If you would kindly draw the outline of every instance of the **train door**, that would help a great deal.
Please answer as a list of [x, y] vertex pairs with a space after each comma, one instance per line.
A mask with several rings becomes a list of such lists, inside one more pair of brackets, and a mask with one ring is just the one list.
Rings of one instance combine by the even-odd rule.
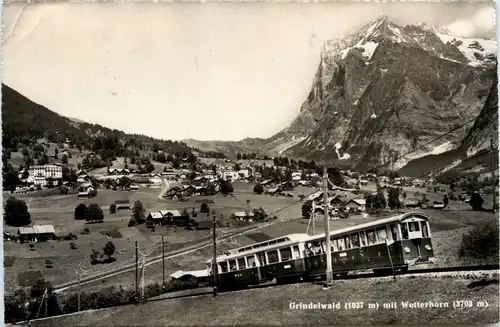
[[257, 258], [259, 267], [258, 266], [259, 279], [262, 280], [267, 280], [268, 278], [267, 264], [266, 257], [264, 252], [257, 254]]

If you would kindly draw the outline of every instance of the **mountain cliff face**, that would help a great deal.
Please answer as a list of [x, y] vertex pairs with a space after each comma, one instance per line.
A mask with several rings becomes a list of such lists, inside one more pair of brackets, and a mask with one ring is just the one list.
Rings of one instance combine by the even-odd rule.
[[[309, 95], [302, 105], [300, 113], [292, 125], [271, 138], [266, 145], [286, 156], [310, 159], [339, 160], [348, 161], [359, 169], [368, 168], [387, 161], [392, 157], [403, 155], [411, 151], [468, 120], [477, 117], [483, 107], [493, 82], [490, 72], [495, 61], [496, 41], [455, 38], [425, 24], [398, 26], [389, 21], [386, 16], [381, 16], [361, 29], [359, 33], [341, 40], [333, 40], [326, 42], [319, 66]], [[428, 147], [396, 163], [395, 168], [403, 167], [408, 161], [433, 153], [441, 153], [459, 147], [470, 126], [465, 126]]]

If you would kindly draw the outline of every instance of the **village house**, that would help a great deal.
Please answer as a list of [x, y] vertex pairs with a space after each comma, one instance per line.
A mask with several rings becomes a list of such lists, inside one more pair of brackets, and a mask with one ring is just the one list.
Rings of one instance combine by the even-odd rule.
[[352, 199], [347, 203], [346, 207], [351, 211], [359, 211], [364, 212], [366, 209], [366, 203], [365, 199]]
[[62, 178], [62, 167], [58, 165], [32, 165], [28, 171], [29, 175], [27, 181], [28, 183], [36, 186], [39, 185], [43, 187], [47, 185], [47, 179], [51, 177], [54, 181]]
[[416, 199], [407, 199], [404, 204], [405, 207], [408, 208], [413, 208], [411, 209], [420, 208], [421, 206], [421, 201]]
[[156, 175], [150, 178], [149, 179], [149, 183], [153, 185], [162, 185], [163, 183], [163, 179], [159, 176]]
[[118, 168], [109, 168], [108, 171], [108, 175], [129, 175], [131, 173], [129, 169], [125, 168], [124, 169]]
[[55, 229], [54, 229], [53, 225], [35, 225], [28, 227], [19, 227], [17, 233], [19, 237], [19, 240], [21, 243], [34, 241], [37, 242], [39, 241], [54, 240], [56, 239]]
[[131, 209], [131, 205], [129, 200], [115, 200], [116, 209], [117, 211], [122, 210], [129, 210]]
[[229, 170], [227, 171], [221, 171], [219, 177], [224, 180], [229, 181], [237, 181], [239, 178], [239, 172], [234, 170]]
[[252, 221], [254, 217], [254, 212], [250, 211], [246, 212], [236, 212], [231, 215], [235, 218], [233, 219], [240, 220], [245, 220]]
[[273, 195], [275, 196], [280, 194], [281, 192], [279, 188], [277, 187], [273, 187], [275, 188], [270, 188], [264, 192], [266, 193], [264, 194]]
[[277, 186], [281, 191], [292, 191], [294, 190], [294, 186], [293, 185], [290, 181], [287, 181], [282, 183]]
[[151, 212], [147, 215], [146, 220], [147, 221], [152, 221], [153, 223], [153, 224], [157, 225], [161, 223], [165, 220], [165, 217], [159, 212]]
[[250, 177], [251, 175], [251, 169], [247, 168], [243, 168], [239, 170], [238, 173], [240, 179], [246, 179]]
[[305, 187], [310, 186], [310, 183], [307, 181], [303, 180], [299, 180], [297, 183], [297, 184]]

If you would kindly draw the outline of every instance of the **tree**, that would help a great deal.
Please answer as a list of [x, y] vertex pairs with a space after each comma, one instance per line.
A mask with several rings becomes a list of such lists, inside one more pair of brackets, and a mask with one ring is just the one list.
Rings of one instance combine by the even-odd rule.
[[399, 194], [399, 189], [397, 188], [392, 188], [392, 187], [388, 189], [388, 206], [393, 210], [400, 207]]
[[114, 203], [110, 205], [109, 210], [110, 214], [112, 214], [116, 213], [116, 203], [115, 205]]
[[18, 176], [18, 174], [14, 169], [10, 163], [5, 164], [4, 162], [3, 171], [3, 186], [5, 190], [10, 191], [14, 191], [19, 184], [20, 182]]
[[19, 227], [29, 225], [31, 222], [31, 216], [26, 205], [25, 201], [19, 200], [14, 197], [9, 197], [5, 204], [4, 211], [4, 220], [7, 225], [15, 227]]
[[200, 207], [200, 212], [205, 213], [209, 213], [210, 211], [208, 204], [205, 202], [203, 202]]
[[61, 159], [62, 164], [67, 164], [68, 162], [68, 156], [65, 154], [64, 153]]
[[478, 192], [474, 192], [471, 196], [470, 201], [470, 206], [472, 207], [473, 211], [480, 211], [482, 210], [482, 206], [484, 201], [481, 196]]
[[88, 206], [87, 215], [87, 221], [96, 222], [102, 222], [104, 218], [103, 212], [101, 208], [98, 204], [93, 203]]
[[406, 192], [403, 192], [402, 196], [404, 200], [405, 198], [406, 200], [407, 195]]
[[140, 224], [144, 223], [145, 219], [145, 209], [141, 201], [137, 200], [139, 201], [135, 201], [135, 202], [132, 209], [132, 216], [137, 223]]
[[52, 177], [48, 177], [47, 180], [47, 188], [54, 188], [54, 181]]
[[306, 200], [308, 201], [305, 201], [301, 208], [302, 212], [302, 216], [305, 217], [309, 217], [311, 213], [312, 207], [312, 201], [310, 200]]
[[232, 184], [228, 181], [221, 181], [220, 188], [220, 193], [226, 195], [233, 193], [234, 190]]
[[254, 187], [254, 193], [259, 194], [259, 195], [263, 193], [264, 191], [264, 189], [262, 185], [260, 184], [256, 184]]
[[444, 206], [447, 207], [449, 203], [449, 199], [447, 195], [445, 193], [443, 200]]
[[82, 203], [80, 203], [75, 209], [74, 216], [76, 221], [77, 220], [86, 220], [87, 218], [87, 210], [88, 210], [86, 205]]
[[108, 256], [108, 259], [111, 260], [113, 253], [114, 255], [115, 250], [115, 246], [113, 242], [110, 241], [106, 243], [103, 249], [103, 253]]
[[237, 153], [237, 160], [241, 160], [241, 154], [239, 153]]

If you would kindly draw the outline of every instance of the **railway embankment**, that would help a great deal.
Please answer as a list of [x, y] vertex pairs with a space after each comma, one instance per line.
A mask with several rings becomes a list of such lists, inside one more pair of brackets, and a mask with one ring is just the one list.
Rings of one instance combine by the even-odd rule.
[[336, 280], [331, 288], [325, 289], [319, 285], [309, 283], [260, 288], [221, 294], [215, 299], [208, 295], [151, 301], [137, 305], [131, 305], [85, 312], [32, 321], [31, 326], [49, 327], [65, 325], [70, 326], [93, 326], [97, 325], [110, 326], [225, 325], [324, 325], [347, 324], [443, 324], [451, 323], [480, 324], [495, 323], [499, 321], [498, 297], [499, 287], [498, 273], [494, 272], [490, 274], [475, 274], [440, 277], [436, 276], [417, 276], [394, 279], [390, 277], [347, 280]]

